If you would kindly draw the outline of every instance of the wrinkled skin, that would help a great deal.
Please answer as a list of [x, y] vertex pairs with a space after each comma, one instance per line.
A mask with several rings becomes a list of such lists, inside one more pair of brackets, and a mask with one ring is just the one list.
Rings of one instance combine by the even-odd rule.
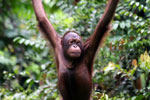
[[70, 32], [66, 34], [65, 34], [63, 38], [62, 39], [62, 47], [64, 51], [64, 55], [67, 57], [65, 58], [74, 59], [78, 58], [82, 55], [83, 51], [83, 45], [81, 37], [76, 33], [74, 32]]

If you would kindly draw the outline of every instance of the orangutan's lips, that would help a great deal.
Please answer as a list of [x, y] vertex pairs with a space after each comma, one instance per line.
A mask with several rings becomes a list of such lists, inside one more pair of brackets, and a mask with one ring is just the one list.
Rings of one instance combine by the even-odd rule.
[[69, 52], [72, 54], [80, 54], [80, 52]]

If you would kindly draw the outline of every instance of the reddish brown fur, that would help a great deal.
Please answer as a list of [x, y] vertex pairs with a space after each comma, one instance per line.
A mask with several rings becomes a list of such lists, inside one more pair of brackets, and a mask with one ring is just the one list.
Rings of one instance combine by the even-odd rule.
[[64, 38], [60, 38], [49, 21], [48, 20], [44, 11], [41, 0], [32, 0], [36, 16], [39, 23], [40, 28], [42, 29], [43, 33], [51, 44], [54, 49], [56, 58], [56, 61], [58, 73], [58, 85], [60, 93], [63, 99], [64, 100], [89, 100], [92, 89], [92, 77], [93, 63], [96, 52], [98, 49], [99, 45], [103, 43], [103, 40], [105, 36], [106, 38], [106, 34], [110, 29], [110, 23], [113, 17], [119, 0], [109, 0], [109, 2], [106, 8], [105, 12], [103, 16], [98, 23], [98, 24], [93, 34], [83, 45], [84, 49], [83, 54], [79, 59], [71, 60], [71, 61], [66, 58], [65, 57], [62, 46], [61, 42], [62, 41], [60, 40]]

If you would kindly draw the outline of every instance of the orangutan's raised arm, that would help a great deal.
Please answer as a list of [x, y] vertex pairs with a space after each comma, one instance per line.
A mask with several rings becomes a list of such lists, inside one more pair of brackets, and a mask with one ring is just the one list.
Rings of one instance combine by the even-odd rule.
[[52, 25], [48, 19], [46, 15], [42, 4], [42, 0], [32, 0], [32, 1], [34, 8], [35, 14], [37, 18], [39, 25], [40, 28], [43, 33], [48, 40], [51, 44], [54, 49], [56, 48], [58, 43], [59, 37]]
[[103, 39], [106, 35], [107, 33], [110, 29], [110, 23], [113, 18], [113, 17], [115, 13], [116, 8], [119, 1], [120, 0], [109, 0], [109, 1], [106, 8], [104, 13], [102, 17], [99, 21], [94, 32], [88, 41], [87, 41], [89, 45], [88, 46], [89, 50], [88, 48], [89, 52], [89, 56], [93, 57], [95, 54], [99, 46], [103, 41]]

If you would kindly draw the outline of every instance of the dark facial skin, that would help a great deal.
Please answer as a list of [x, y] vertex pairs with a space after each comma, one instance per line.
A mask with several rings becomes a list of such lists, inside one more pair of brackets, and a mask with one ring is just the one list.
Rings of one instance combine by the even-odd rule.
[[64, 53], [66, 57], [72, 59], [79, 58], [81, 56], [82, 52], [82, 47], [83, 49], [81, 37], [76, 33], [74, 32], [70, 32], [66, 34], [65, 35], [62, 40], [62, 46], [64, 50]]

